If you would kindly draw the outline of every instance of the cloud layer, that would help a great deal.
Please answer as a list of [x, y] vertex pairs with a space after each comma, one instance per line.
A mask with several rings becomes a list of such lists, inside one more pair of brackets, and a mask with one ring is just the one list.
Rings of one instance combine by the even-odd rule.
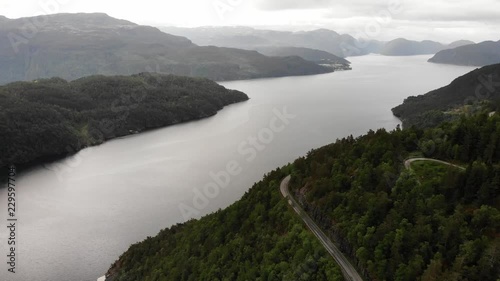
[[405, 37], [417, 40], [430, 39], [448, 42], [460, 39], [468, 39], [476, 41], [500, 39], [500, 35], [497, 31], [500, 27], [500, 1], [496, 0], [380, 0], [240, 0], [207, 0], [160, 1], [152, 0], [130, 1], [125, 0], [121, 1], [111, 0], [106, 1], [94, 0], [81, 1], [73, 0], [0, 0], [1, 14], [11, 17], [31, 16], [47, 13], [42, 4], [59, 3], [56, 12], [105, 12], [112, 16], [130, 20], [138, 23], [155, 25], [202, 26], [247, 25], [260, 27], [271, 26], [276, 28], [293, 30], [302, 29], [328, 28], [344, 33], [355, 35], [376, 27], [380, 30], [373, 39], [388, 40], [398, 37]]

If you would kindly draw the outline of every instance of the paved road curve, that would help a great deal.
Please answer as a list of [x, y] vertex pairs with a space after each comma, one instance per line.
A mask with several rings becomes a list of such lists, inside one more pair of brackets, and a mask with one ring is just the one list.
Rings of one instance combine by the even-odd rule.
[[411, 168], [411, 164], [414, 162], [419, 161], [427, 161], [439, 163], [451, 166], [458, 168], [462, 170], [466, 170], [463, 167], [456, 165], [443, 161], [434, 159], [426, 158], [413, 158], [405, 161], [404, 166], [405, 164], [405, 168], [409, 170]]
[[345, 279], [345, 280], [356, 281], [361, 281], [363, 280], [360, 275], [345, 256], [342, 253], [331, 241], [316, 224], [301, 207], [290, 194], [288, 188], [288, 184], [290, 180], [291, 176], [287, 176], [286, 178], [281, 181], [280, 190], [282, 194], [288, 201], [295, 211], [301, 218], [308, 227], [315, 235], [334, 259], [339, 266], [340, 266]]

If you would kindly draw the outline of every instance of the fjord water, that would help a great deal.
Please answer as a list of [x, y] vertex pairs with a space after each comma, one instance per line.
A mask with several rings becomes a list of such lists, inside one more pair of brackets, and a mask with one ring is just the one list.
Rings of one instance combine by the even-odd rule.
[[[110, 141], [100, 146], [84, 150], [72, 157], [27, 171], [17, 176], [17, 261], [15, 274], [8, 273], [5, 261], [0, 268], [0, 280], [63, 281], [93, 281], [104, 274], [114, 260], [132, 244], [157, 233], [163, 228], [185, 221], [188, 215], [198, 217], [228, 206], [238, 199], [266, 173], [289, 162], [313, 149], [352, 134], [356, 136], [378, 128], [394, 129], [400, 122], [391, 113], [390, 108], [400, 104], [406, 96], [422, 94], [448, 84], [455, 78], [468, 72], [474, 68], [426, 63], [430, 56], [390, 57], [371, 55], [351, 59], [354, 70], [323, 75], [240, 81], [221, 83], [226, 87], [243, 91], [249, 95], [250, 101], [227, 107], [212, 118], [157, 130]], [[240, 173], [230, 176], [228, 185], [218, 191], [213, 187], [218, 184], [211, 175], [226, 170], [228, 164]], [[0, 189], [1, 207], [0, 220], [6, 223], [7, 216], [6, 189]], [[0, 233], [0, 252], [6, 262], [7, 249], [5, 225]], [[210, 183], [209, 197], [200, 195]], [[251, 145], [252, 137], [257, 137], [257, 150]], [[288, 119], [281, 115], [295, 115]]]

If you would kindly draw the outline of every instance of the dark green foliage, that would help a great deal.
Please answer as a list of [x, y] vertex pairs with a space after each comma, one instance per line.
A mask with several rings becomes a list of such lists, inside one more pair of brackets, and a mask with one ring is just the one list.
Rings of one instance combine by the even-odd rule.
[[[355, 261], [367, 280], [445, 280], [496, 281], [500, 273], [500, 197], [500, 115], [489, 117], [484, 114], [423, 131], [413, 128], [389, 133], [384, 130], [373, 131], [356, 139], [349, 137], [309, 153], [306, 157], [297, 159], [292, 166], [273, 172], [255, 186], [239, 201], [227, 209], [194, 221], [162, 231], [159, 235], [132, 246], [109, 270], [113, 281], [144, 280], [327, 280], [339, 278], [339, 271], [323, 253], [311, 274], [292, 275], [295, 268], [310, 257], [319, 246], [311, 234], [304, 229], [278, 193], [280, 179], [292, 173], [292, 189], [307, 211], [338, 243], [341, 249]], [[414, 167], [419, 175], [403, 167], [404, 160], [411, 155], [424, 155], [460, 164], [465, 170], [440, 166], [431, 172], [433, 164], [422, 162]]]
[[436, 126], [445, 121], [455, 119], [461, 113], [471, 114], [475, 107], [483, 107], [478, 105], [485, 101], [497, 103], [500, 98], [500, 64], [496, 64], [477, 69], [456, 79], [449, 85], [420, 96], [413, 96], [406, 99], [403, 104], [392, 109], [394, 115], [403, 120], [404, 127], [408, 127], [413, 125], [424, 128]]
[[[496, 115], [492, 117], [483, 114], [473, 117], [463, 118], [458, 122], [423, 131], [414, 129], [399, 130], [389, 133], [383, 130], [372, 132], [357, 139], [347, 138], [325, 147], [310, 152], [306, 158], [299, 159], [294, 163], [293, 186], [297, 194], [318, 223], [340, 242], [342, 249], [355, 259], [368, 280], [472, 280], [482, 281], [498, 279], [500, 272], [500, 164], [500, 116]], [[419, 154], [456, 163], [468, 168], [463, 170], [426, 162], [415, 162], [412, 166], [416, 171], [405, 171], [403, 161], [411, 154]]]
[[253, 187], [242, 199], [226, 209], [207, 216], [197, 221], [192, 221], [163, 230], [156, 236], [134, 245], [120, 257], [107, 273], [112, 275], [108, 280], [119, 281], [159, 280], [163, 281], [204, 280], [259, 280], [263, 281], [288, 280], [343, 280], [340, 270], [312, 234], [306, 228], [279, 193], [279, 183], [286, 173], [280, 170], [271, 173]]
[[70, 82], [57, 78], [28, 82], [18, 82], [0, 87], [0, 167], [9, 164], [26, 164], [38, 159], [74, 153], [84, 147], [101, 143], [108, 139], [146, 130], [211, 116], [226, 105], [249, 99], [244, 93], [227, 89], [207, 79], [165, 76], [144, 73], [132, 76], [119, 76], [113, 77], [95, 76], [84, 78]]

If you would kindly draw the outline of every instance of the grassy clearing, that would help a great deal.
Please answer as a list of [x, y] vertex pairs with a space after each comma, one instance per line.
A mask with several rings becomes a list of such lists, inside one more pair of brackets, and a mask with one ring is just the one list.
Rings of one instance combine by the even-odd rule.
[[440, 183], [445, 176], [451, 171], [455, 171], [455, 172], [460, 170], [459, 168], [441, 163], [429, 161], [416, 161], [411, 164], [411, 168], [418, 178], [421, 183], [436, 183], [436, 184]]

